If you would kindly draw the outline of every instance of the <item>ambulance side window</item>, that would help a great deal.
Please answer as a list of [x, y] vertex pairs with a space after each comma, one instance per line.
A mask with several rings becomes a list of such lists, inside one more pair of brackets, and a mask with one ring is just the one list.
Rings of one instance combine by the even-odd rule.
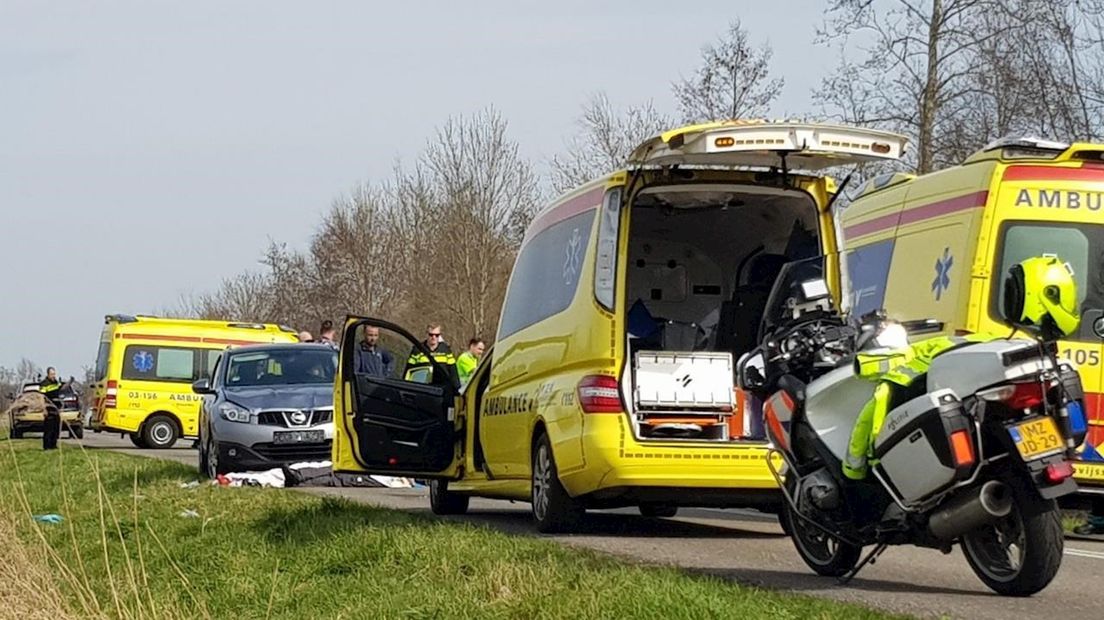
[[[1011, 266], [1028, 258], [1045, 254], [1053, 254], [1071, 266], [1077, 287], [1078, 308], [1087, 317], [1095, 311], [1094, 316], [1099, 316], [1104, 307], [1104, 234], [1099, 224], [1017, 221], [1003, 223], [992, 277], [991, 294], [989, 301], [990, 315], [996, 319], [1003, 319], [1001, 300], [1004, 290], [1005, 279]], [[1092, 331], [1093, 320], [1083, 320], [1076, 339], [1086, 341], [1099, 341]]]
[[591, 209], [553, 224], [525, 242], [517, 259], [506, 296], [499, 331], [500, 339], [565, 310], [575, 299], [597, 209]]
[[884, 305], [886, 288], [895, 242], [891, 239], [857, 248], [847, 254], [848, 290], [844, 292], [848, 296], [850, 312], [853, 316], [860, 317], [874, 310], [882, 309]]

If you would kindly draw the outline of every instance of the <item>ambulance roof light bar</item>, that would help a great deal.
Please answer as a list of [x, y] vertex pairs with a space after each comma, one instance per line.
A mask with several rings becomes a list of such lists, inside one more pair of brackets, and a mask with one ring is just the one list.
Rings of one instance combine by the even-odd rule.
[[990, 151], [1003, 148], [1016, 147], [1059, 152], [1064, 151], [1069, 148], [1070, 144], [1056, 141], [1048, 140], [1032, 136], [1022, 136], [1018, 137], [1008, 136], [994, 140], [984, 147], [983, 151]]

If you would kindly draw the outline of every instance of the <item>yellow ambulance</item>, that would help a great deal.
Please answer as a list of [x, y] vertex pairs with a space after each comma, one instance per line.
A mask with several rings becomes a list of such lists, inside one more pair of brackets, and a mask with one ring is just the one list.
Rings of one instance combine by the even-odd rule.
[[1060, 344], [1059, 354], [1079, 367], [1085, 389], [1089, 435], [1082, 449], [1083, 462], [1076, 467], [1078, 480], [1085, 485], [1104, 485], [1103, 451], [1104, 423], [1101, 406], [1104, 323], [1104, 144], [1068, 144], [1026, 139], [1007, 139], [996, 141], [955, 167], [919, 177], [902, 174], [884, 175], [866, 183], [838, 219], [845, 239], [842, 260], [849, 307], [858, 315], [883, 307], [891, 317], [906, 319], [935, 319], [943, 324], [943, 333], [1007, 332], [998, 302], [1006, 273], [1012, 265], [1034, 255], [1055, 254], [1071, 266], [1077, 283], [1082, 319], [1079, 333]]
[[[472, 495], [529, 502], [539, 531], [556, 531], [574, 528], [588, 509], [635, 506], [646, 516], [673, 516], [680, 506], [776, 506], [780, 498], [766, 462], [767, 446], [760, 421], [747, 415], [734, 394], [733, 361], [754, 346], [770, 287], [785, 262], [835, 253], [836, 239], [830, 206], [836, 184], [820, 172], [830, 166], [899, 159], [906, 142], [900, 135], [851, 127], [783, 122], [722, 122], [675, 129], [644, 142], [632, 153], [626, 169], [605, 175], [551, 202], [529, 225], [510, 277], [496, 340], [462, 391], [436, 363], [421, 383], [405, 380], [407, 352], [437, 341], [378, 319], [352, 317], [346, 322], [335, 395], [335, 470], [429, 477], [431, 507], [438, 514], [464, 512]], [[837, 285], [836, 260], [830, 260], [828, 278]]]
[[289, 328], [278, 325], [120, 315], [106, 315], [94, 371], [92, 430], [126, 433], [137, 447], [170, 448], [181, 437], [196, 438], [201, 396], [193, 394], [191, 386], [194, 381], [209, 377], [213, 365], [223, 350], [230, 346], [250, 344], [299, 341], [296, 333]]

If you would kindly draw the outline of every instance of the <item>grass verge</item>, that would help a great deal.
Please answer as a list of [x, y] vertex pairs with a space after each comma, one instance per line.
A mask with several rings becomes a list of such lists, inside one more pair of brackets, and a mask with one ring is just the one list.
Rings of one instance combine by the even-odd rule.
[[[63, 604], [49, 617], [74, 616], [121, 618], [675, 618], [886, 618], [883, 613], [820, 599], [758, 589], [667, 568], [644, 567], [529, 537], [513, 536], [482, 527], [277, 490], [214, 487], [182, 488], [181, 483], [196, 478], [193, 469], [179, 464], [100, 451], [83, 451], [69, 443], [52, 452], [42, 452], [35, 441], [0, 442], [0, 524], [0, 536], [17, 539], [28, 557], [40, 558], [37, 575]], [[65, 520], [57, 525], [34, 523], [31, 515], [60, 513]]]

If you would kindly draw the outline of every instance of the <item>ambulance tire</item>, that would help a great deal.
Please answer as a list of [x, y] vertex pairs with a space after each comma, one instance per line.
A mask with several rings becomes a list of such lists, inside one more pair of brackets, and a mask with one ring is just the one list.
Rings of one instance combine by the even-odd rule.
[[436, 515], [462, 515], [468, 511], [470, 500], [469, 496], [448, 491], [448, 481], [442, 480], [432, 480], [429, 482], [431, 511]]
[[147, 447], [155, 449], [167, 449], [173, 447], [180, 435], [179, 429], [175, 420], [168, 415], [158, 414], [149, 418], [143, 426], [142, 431], [142, 438]]
[[129, 438], [132, 443], [135, 447], [144, 449], [148, 447], [148, 446], [140, 433], [130, 433]]
[[569, 495], [560, 482], [550, 441], [545, 433], [541, 432], [534, 443], [532, 454], [532, 471], [531, 490], [532, 514], [538, 531], [542, 533], [557, 533], [574, 531], [585, 513], [581, 505]]

